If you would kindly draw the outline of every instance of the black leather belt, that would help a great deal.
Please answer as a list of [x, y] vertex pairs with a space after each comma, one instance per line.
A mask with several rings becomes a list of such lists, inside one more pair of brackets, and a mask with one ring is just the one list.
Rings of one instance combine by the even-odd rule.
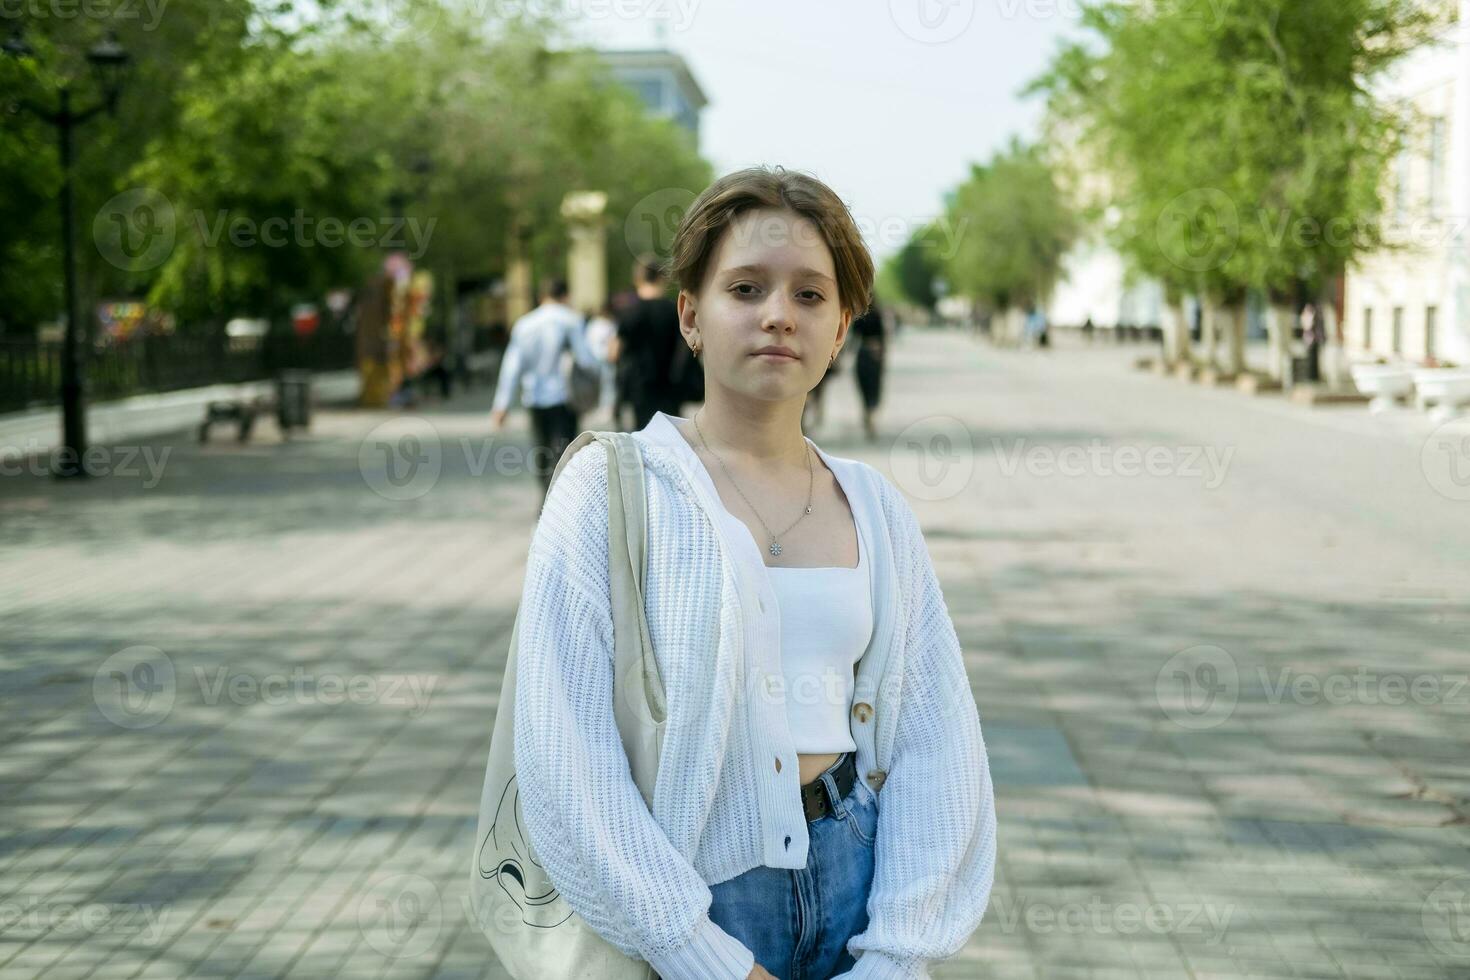
[[838, 800], [845, 799], [850, 792], [856, 780], [856, 769], [855, 752], [848, 751], [831, 771], [839, 795], [834, 799], [829, 799], [825, 781], [819, 777], [811, 782], [801, 787], [802, 801], [807, 822], [811, 822], [833, 811]]

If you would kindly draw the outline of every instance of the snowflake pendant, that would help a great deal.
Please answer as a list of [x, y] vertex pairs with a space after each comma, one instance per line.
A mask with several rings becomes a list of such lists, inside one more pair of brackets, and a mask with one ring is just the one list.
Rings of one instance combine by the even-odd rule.
[[778, 556], [782, 553], [782, 546], [777, 542], [773, 540], [768, 549], [771, 555]]

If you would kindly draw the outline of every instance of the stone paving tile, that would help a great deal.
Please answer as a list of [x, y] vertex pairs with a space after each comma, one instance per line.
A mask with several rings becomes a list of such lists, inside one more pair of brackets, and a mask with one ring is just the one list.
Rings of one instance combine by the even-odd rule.
[[[1464, 506], [1432, 493], [1419, 454], [1430, 428], [1411, 417], [1317, 412], [1130, 373], [1127, 351], [993, 352], [960, 335], [906, 334], [894, 348], [880, 443], [863, 442], [849, 384], [829, 391], [824, 449], [870, 460], [909, 492], [926, 530], [982, 712], [998, 795], [1000, 859], [988, 917], [964, 951], [933, 969], [936, 978], [1470, 977], [1470, 701], [1461, 682], [1470, 668], [1470, 527]], [[320, 412], [308, 437], [240, 446], [171, 440], [163, 481], [148, 489], [118, 476], [79, 487], [26, 476], [0, 481], [0, 678], [0, 881], [0, 977], [506, 977], [463, 909], [474, 815], [536, 496], [529, 476], [485, 470], [487, 391], [429, 409], [442, 467], [433, 485], [404, 500], [360, 462], [386, 412]], [[1167, 475], [1130, 477], [1093, 465], [1072, 476], [1046, 470], [1047, 453], [1163, 449], [1179, 464]], [[936, 494], [904, 455], [938, 431], [960, 439], [966, 479]], [[1230, 452], [1215, 483], [1185, 471], [1186, 455]], [[1200, 664], [1234, 671], [1221, 701], [1202, 706], [1220, 680]], [[1400, 682], [1428, 684], [1429, 698], [1393, 698]]]

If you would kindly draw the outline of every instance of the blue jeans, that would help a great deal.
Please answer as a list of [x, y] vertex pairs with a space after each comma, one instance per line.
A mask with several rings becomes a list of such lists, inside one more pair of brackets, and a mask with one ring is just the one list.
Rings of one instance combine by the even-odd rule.
[[[868, 927], [867, 901], [872, 880], [878, 813], [876, 797], [858, 780], [833, 811], [808, 824], [810, 844], [805, 869], [757, 867], [710, 887], [713, 896], [710, 919], [754, 952], [755, 961], [779, 980], [826, 980], [851, 968], [856, 962], [846, 948], [847, 941]], [[842, 760], [821, 775], [831, 799], [838, 794], [832, 773]]]

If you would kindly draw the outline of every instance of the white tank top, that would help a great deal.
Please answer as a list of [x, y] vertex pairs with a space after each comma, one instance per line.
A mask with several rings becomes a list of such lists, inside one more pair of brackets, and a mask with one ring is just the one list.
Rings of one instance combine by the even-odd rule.
[[866, 650], [872, 631], [872, 603], [866, 550], [858, 533], [859, 560], [855, 567], [766, 567], [779, 607], [782, 667], [789, 728], [798, 754], [820, 754], [856, 751], [849, 716], [855, 684], [854, 666]]

